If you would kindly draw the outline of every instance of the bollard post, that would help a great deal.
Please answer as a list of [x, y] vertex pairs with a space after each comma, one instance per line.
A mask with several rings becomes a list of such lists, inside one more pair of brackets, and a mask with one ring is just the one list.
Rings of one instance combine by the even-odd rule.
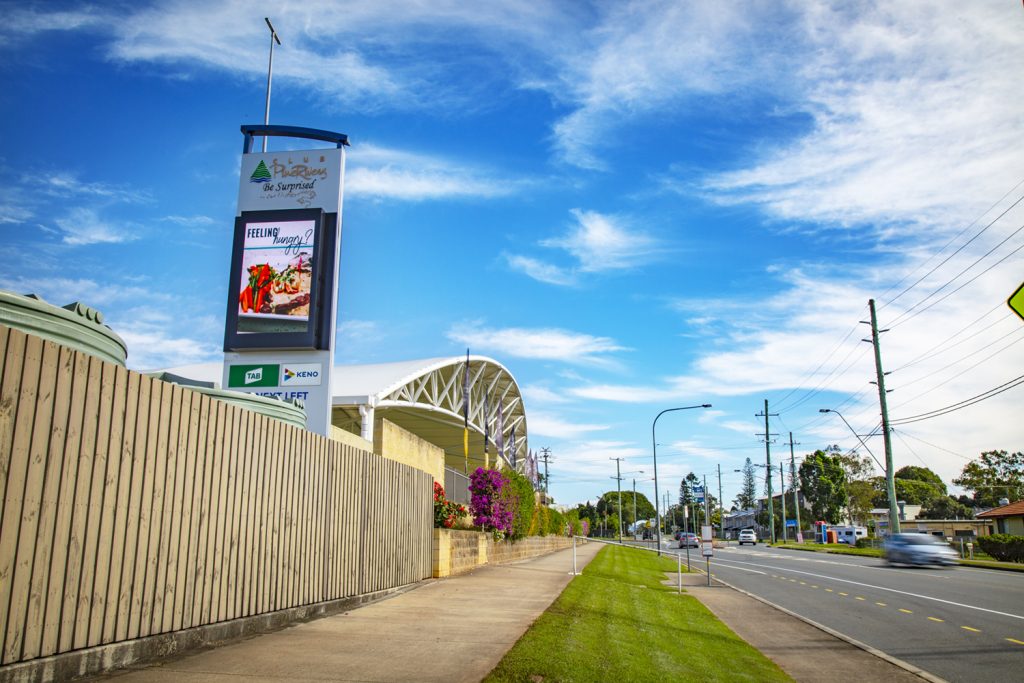
[[678, 593], [682, 594], [682, 580], [681, 571], [682, 559], [681, 555], [677, 553], [677, 566], [678, 588]]
[[576, 537], [574, 534], [573, 539], [573, 575], [578, 575], [577, 566], [576, 542]]
[[711, 585], [710, 578], [710, 559], [708, 556], [706, 560], [707, 586], [710, 587]]

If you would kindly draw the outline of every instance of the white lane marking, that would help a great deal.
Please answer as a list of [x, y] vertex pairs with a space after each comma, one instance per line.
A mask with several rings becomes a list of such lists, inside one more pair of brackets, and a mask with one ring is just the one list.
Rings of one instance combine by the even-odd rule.
[[[759, 551], [755, 551], [756, 556], [760, 558], [771, 559], [777, 559], [796, 562], [810, 562], [829, 565], [867, 569], [876, 571], [891, 572], [902, 572], [903, 570], [867, 564], [861, 564], [832, 560], [814, 558], [796, 557], [790, 555], [786, 555]], [[927, 575], [928, 580], [949, 580], [956, 577], [932, 573]], [[747, 555], [752, 555], [751, 551], [748, 549], [742, 554]], [[876, 559], [868, 556], [856, 556], [868, 559]]]
[[[1013, 614], [933, 597], [871, 584], [803, 571], [795, 569], [785, 569], [784, 571], [792, 572], [829, 580], [860, 586], [933, 601], [941, 603], [1018, 619], [1024, 620], [1024, 615]], [[756, 563], [746, 563], [756, 566], [778, 571], [779, 568]], [[736, 560], [727, 560], [719, 559], [718, 562], [730, 563], [739, 562]], [[736, 569], [743, 569], [740, 567], [730, 567]]]

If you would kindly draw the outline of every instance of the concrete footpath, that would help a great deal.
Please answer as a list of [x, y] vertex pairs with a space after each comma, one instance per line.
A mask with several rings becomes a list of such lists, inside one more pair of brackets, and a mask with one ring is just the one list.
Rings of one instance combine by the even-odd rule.
[[[180, 655], [148, 667], [114, 672], [89, 680], [122, 683], [245, 681], [326, 681], [475, 683], [487, 675], [527, 629], [557, 597], [572, 578], [572, 549], [508, 565], [487, 566], [462, 576], [426, 582], [417, 588], [345, 613], [300, 624], [192, 654]], [[923, 679], [740, 592], [718, 584], [706, 588], [703, 574], [684, 575], [684, 587], [745, 640], [774, 661], [797, 681], [919, 682]], [[590, 542], [577, 548], [577, 564], [580, 571], [604, 545]]]
[[[559, 595], [572, 578], [572, 548], [512, 564], [483, 567], [463, 576], [428, 581], [417, 588], [348, 612], [307, 622], [193, 654], [172, 658], [146, 668], [114, 672], [91, 679], [120, 683], [242, 681], [323, 681], [476, 683], [488, 674], [535, 620]], [[595, 542], [577, 547], [577, 564], [580, 569], [603, 547]]]
[[940, 679], [926, 674], [922, 677], [756, 599], [722, 584], [712, 578], [711, 586], [706, 585], [706, 574], [683, 575], [684, 590], [700, 601], [736, 634], [774, 662], [795, 680], [801, 683], [834, 683], [838, 681], [909, 683], [919, 683], [923, 680], [936, 681]]

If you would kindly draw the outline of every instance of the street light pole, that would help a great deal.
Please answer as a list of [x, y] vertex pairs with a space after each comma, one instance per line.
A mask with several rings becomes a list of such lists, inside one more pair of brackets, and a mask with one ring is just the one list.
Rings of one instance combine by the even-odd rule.
[[657, 469], [656, 446], [656, 435], [655, 430], [658, 419], [664, 414], [668, 412], [700, 408], [710, 408], [712, 404], [703, 404], [699, 405], [671, 408], [663, 410], [657, 414], [652, 423], [652, 449], [654, 472], [656, 517], [657, 527], [657, 538], [658, 554], [661, 555], [661, 518], [658, 503], [659, 495], [658, 490]]
[[[269, 111], [271, 94], [272, 72], [274, 47], [275, 41], [278, 45], [282, 44], [269, 18], [265, 17], [265, 21], [270, 31], [271, 35], [269, 56], [268, 73], [266, 92], [265, 113], [264, 125], [269, 125]], [[262, 152], [266, 153], [267, 145], [267, 136], [264, 134], [262, 145]]]

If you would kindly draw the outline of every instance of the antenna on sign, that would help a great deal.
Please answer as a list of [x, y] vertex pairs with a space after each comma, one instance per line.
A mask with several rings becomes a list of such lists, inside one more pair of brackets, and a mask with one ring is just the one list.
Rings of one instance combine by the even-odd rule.
[[[271, 35], [266, 93], [265, 112], [264, 125], [269, 125], [269, 113], [271, 93], [273, 59], [274, 43], [281, 45], [280, 39], [269, 18], [264, 19], [270, 31]], [[267, 136], [263, 136], [262, 152], [266, 153], [267, 147]]]

